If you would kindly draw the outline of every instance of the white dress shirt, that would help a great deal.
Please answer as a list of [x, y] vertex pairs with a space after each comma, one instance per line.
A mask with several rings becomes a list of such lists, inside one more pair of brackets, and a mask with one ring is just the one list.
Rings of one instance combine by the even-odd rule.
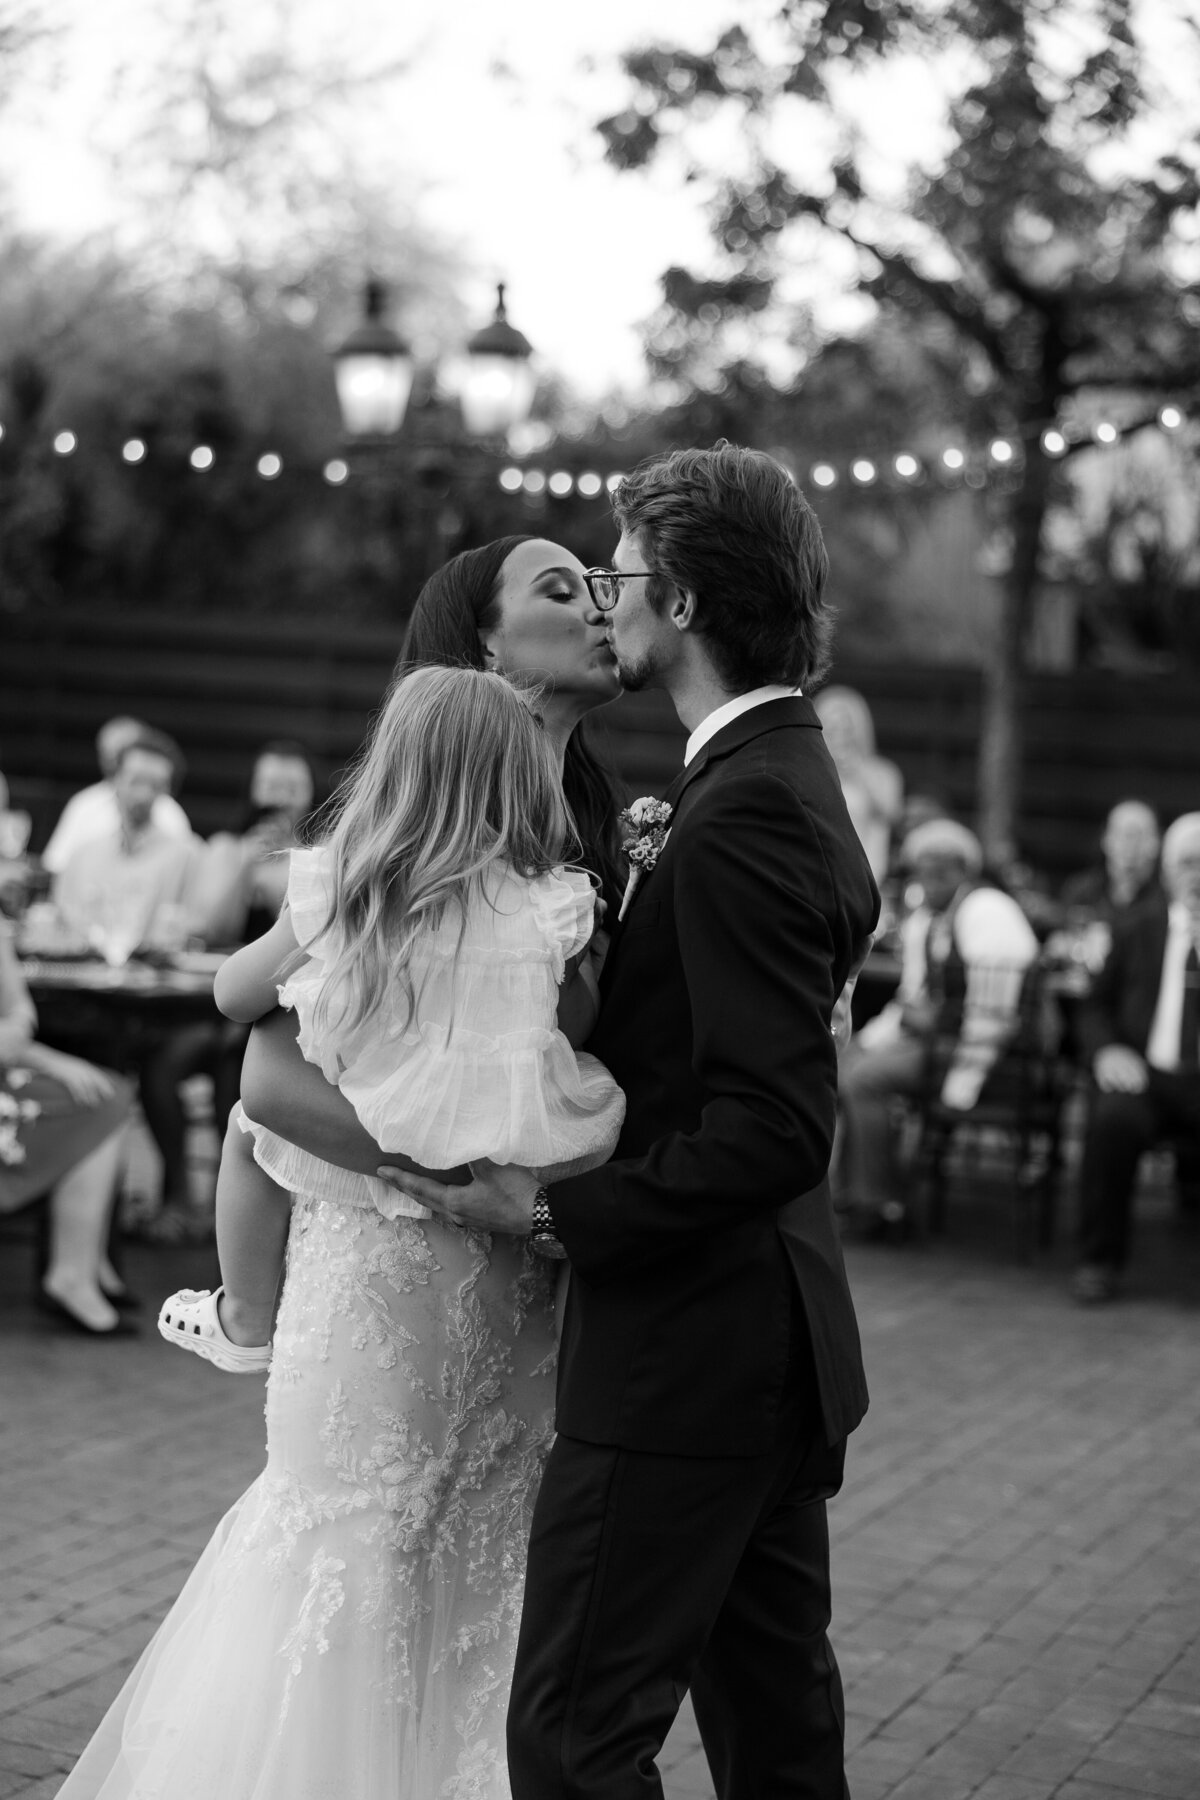
[[1198, 934], [1196, 924], [1185, 905], [1173, 903], [1168, 911], [1168, 931], [1158, 997], [1146, 1052], [1146, 1061], [1160, 1071], [1170, 1072], [1179, 1069], [1184, 987], [1184, 969], [1189, 947]]
[[[119, 829], [120, 815], [115, 793], [110, 782], [102, 781], [74, 794], [67, 802], [41, 856], [43, 866], [55, 874], [61, 874], [78, 849]], [[159, 795], [154, 802], [151, 817], [156, 829], [171, 838], [187, 842], [192, 836], [190, 821], [181, 806], [170, 795]]]
[[701, 748], [726, 725], [757, 706], [776, 700], [797, 697], [802, 689], [778, 684], [770, 684], [749, 691], [724, 703], [708, 714], [689, 736], [684, 754], [684, 767], [691, 763]]

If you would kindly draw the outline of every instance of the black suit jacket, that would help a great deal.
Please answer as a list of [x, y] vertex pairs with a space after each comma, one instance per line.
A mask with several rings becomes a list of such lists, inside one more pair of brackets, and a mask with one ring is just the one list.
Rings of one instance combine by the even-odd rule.
[[836, 1061], [829, 1020], [858, 946], [877, 921], [879, 899], [811, 705], [792, 698], [760, 704], [716, 734], [667, 794], [675, 806], [669, 840], [615, 933], [604, 980], [602, 1010], [589, 1046], [627, 1092], [628, 1112], [613, 1162], [551, 1188], [549, 1203], [573, 1270], [560, 1357], [558, 1426], [567, 1435], [625, 1448], [688, 1455], [755, 1455], [772, 1447], [789, 1394], [789, 1338], [798, 1301], [811, 1337], [820, 1412], [830, 1443], [852, 1430], [868, 1404], [860, 1344], [830, 1200], [827, 1173], [835, 1121]]
[[1086, 1001], [1079, 1007], [1078, 1040], [1089, 1064], [1098, 1050], [1109, 1044], [1121, 1043], [1145, 1054], [1159, 996], [1168, 931], [1168, 912], [1165, 896], [1154, 903], [1149, 903], [1115, 926], [1109, 954]]

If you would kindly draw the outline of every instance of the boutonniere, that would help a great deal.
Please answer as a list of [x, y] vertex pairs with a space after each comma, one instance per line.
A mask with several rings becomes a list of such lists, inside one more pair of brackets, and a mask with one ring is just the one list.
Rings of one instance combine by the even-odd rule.
[[622, 845], [630, 865], [629, 875], [617, 919], [623, 920], [642, 877], [653, 870], [669, 834], [673, 811], [669, 803], [647, 796], [638, 799], [620, 813], [618, 822], [622, 828]]

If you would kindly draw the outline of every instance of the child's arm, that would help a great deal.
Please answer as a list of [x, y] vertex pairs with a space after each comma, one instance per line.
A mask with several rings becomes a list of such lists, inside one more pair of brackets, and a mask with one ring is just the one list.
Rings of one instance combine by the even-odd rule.
[[591, 1034], [598, 1016], [600, 1000], [597, 978], [589, 946], [568, 961], [559, 993], [557, 1008], [557, 1024], [574, 1050], [580, 1048]]
[[277, 990], [286, 965], [294, 961], [298, 947], [286, 903], [277, 921], [263, 936], [230, 955], [218, 970], [214, 983], [214, 999], [221, 1012], [231, 1020], [247, 1023], [257, 1020], [277, 1006]]

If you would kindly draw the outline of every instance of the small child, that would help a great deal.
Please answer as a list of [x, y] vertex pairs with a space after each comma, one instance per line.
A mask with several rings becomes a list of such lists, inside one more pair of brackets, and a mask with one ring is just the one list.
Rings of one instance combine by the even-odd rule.
[[[332, 828], [322, 844], [292, 852], [287, 901], [273, 929], [226, 960], [215, 979], [216, 1002], [230, 1019], [250, 1022], [280, 1003], [297, 1011], [300, 1049], [351, 1102], [362, 1124], [386, 1153], [430, 1171], [452, 1171], [481, 1158], [535, 1168], [549, 1178], [595, 1166], [613, 1153], [623, 1118], [625, 1098], [602, 1063], [573, 1051], [557, 1020], [570, 1018], [572, 1037], [582, 1041], [594, 1021], [599, 997], [587, 953], [596, 905], [589, 876], [562, 863], [572, 830], [553, 753], [527, 700], [502, 677], [469, 669], [422, 667], [398, 678], [357, 768], [340, 792]], [[234, 1373], [266, 1369], [290, 1219], [289, 1194], [328, 1195], [377, 1208], [388, 1217], [430, 1218], [429, 1211], [377, 1178], [336, 1169], [249, 1120], [240, 1105], [232, 1113], [218, 1176], [215, 1216], [222, 1285], [216, 1292], [184, 1290], [164, 1302], [158, 1321], [163, 1337]]]

